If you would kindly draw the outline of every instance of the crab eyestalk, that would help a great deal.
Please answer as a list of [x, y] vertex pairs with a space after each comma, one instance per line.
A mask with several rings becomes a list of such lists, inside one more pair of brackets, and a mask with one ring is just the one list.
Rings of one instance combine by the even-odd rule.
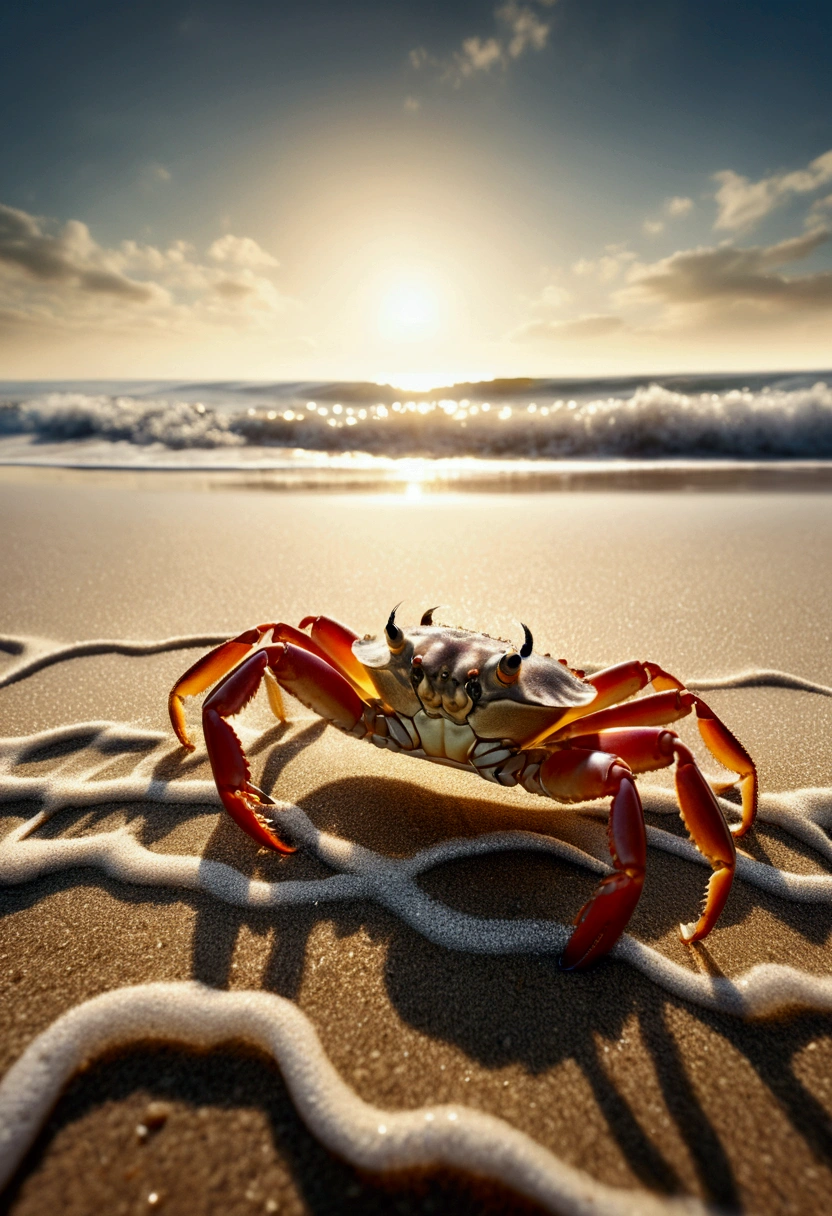
[[533, 638], [531, 632], [527, 626], [523, 623], [524, 637], [524, 642], [519, 651], [515, 650], [510, 651], [502, 656], [496, 670], [497, 679], [505, 686], [515, 683], [519, 676], [523, 660], [531, 656], [533, 648]]
[[439, 606], [437, 605], [425, 611], [421, 618], [420, 623], [421, 627], [429, 627], [433, 625], [433, 614]]
[[509, 651], [501, 658], [496, 670], [497, 679], [504, 685], [509, 685], [515, 683], [519, 675], [522, 663], [522, 659], [521, 654], [516, 651]]
[[385, 627], [385, 634], [390, 652], [395, 655], [401, 654], [404, 650], [405, 646], [405, 636], [403, 632], [395, 623], [395, 615], [399, 605], [396, 605], [391, 612]]

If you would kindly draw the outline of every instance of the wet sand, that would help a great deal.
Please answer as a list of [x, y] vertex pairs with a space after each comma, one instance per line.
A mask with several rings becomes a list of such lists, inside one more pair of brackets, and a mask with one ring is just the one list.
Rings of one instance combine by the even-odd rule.
[[[195, 978], [219, 987], [265, 989], [293, 999], [311, 1019], [333, 1064], [361, 1098], [391, 1110], [452, 1101], [496, 1114], [602, 1182], [757, 1212], [821, 1212], [832, 1205], [832, 1023], [813, 1015], [753, 1025], [676, 1000], [620, 961], [579, 976], [559, 974], [552, 957], [490, 957], [443, 950], [369, 901], [268, 912], [229, 908], [204, 894], [128, 886], [87, 868], [0, 890], [0, 1066], [4, 1071], [58, 1015], [89, 997], [130, 983]], [[534, 629], [536, 647], [584, 664], [650, 657], [684, 679], [771, 667], [831, 685], [832, 495], [673, 493], [317, 496], [228, 489], [211, 494], [146, 482], [0, 475], [0, 631], [64, 641], [238, 631], [256, 622], [324, 612], [374, 633], [400, 598], [405, 621], [440, 601], [449, 606], [436, 619], [515, 637], [522, 617]], [[382, 1178], [355, 1170], [325, 1151], [300, 1121], [275, 1066], [255, 1053], [229, 1050], [202, 1056], [153, 1043], [96, 1063], [74, 1081], [3, 1199], [7, 1212], [177, 1212], [524, 1211], [510, 1191], [449, 1172]], [[400, 857], [448, 838], [522, 826], [570, 839], [575, 817], [531, 796], [360, 744], [305, 718], [277, 728], [261, 697], [246, 712], [246, 727], [265, 731], [252, 753], [256, 782], [302, 807], [318, 826], [383, 853]], [[631, 924], [632, 934], [685, 966], [735, 976], [757, 962], [782, 962], [818, 975], [832, 972], [830, 905], [788, 903], [738, 880], [717, 929], [696, 953], [679, 944], [675, 925], [697, 912], [707, 872], [651, 848], [644, 894]], [[184, 652], [142, 657], [102, 656], [72, 660], [0, 690], [0, 735], [20, 735], [68, 723], [105, 719], [164, 729], [166, 690], [195, 654]], [[832, 700], [781, 688], [711, 692], [707, 698], [758, 760], [763, 791], [831, 786]], [[549, 857], [514, 852], [446, 864], [419, 878], [432, 897], [474, 916], [570, 920], [595, 885], [588, 872]], [[310, 855], [265, 856], [211, 803], [199, 808], [144, 804], [60, 813], [41, 834], [75, 836], [131, 823], [143, 844], [159, 852], [198, 853], [272, 880], [325, 877], [330, 871]], [[762, 825], [744, 847], [755, 857], [800, 874], [825, 872], [819, 856], [778, 829]], [[41, 753], [22, 768], [31, 776], [66, 765], [94, 780], [130, 774], [135, 756]], [[142, 1140], [136, 1133], [152, 1100], [165, 1102], [165, 1122]], [[2, 803], [4, 830], [38, 808]], [[208, 776], [202, 752], [181, 778]], [[178, 760], [162, 758], [162, 775], [174, 776]]]

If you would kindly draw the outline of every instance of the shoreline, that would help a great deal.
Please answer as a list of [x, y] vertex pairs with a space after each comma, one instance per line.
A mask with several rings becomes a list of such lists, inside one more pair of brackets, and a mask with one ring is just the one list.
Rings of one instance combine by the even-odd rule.
[[832, 493], [832, 461], [774, 460], [769, 462], [732, 460], [578, 461], [518, 461], [401, 459], [322, 463], [293, 461], [187, 465], [180, 463], [155, 463], [13, 460], [0, 460], [0, 482], [19, 483], [32, 481], [59, 482], [128, 488], [131, 484], [188, 490], [246, 489], [287, 493], [326, 493], [393, 494], [411, 496], [446, 494], [523, 494], [618, 491], [625, 492], [741, 492]]

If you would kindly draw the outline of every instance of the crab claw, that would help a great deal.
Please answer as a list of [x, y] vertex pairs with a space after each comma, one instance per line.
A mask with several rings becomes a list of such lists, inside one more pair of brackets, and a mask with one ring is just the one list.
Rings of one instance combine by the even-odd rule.
[[641, 801], [629, 768], [619, 761], [614, 762], [604, 777], [602, 753], [577, 751], [555, 754], [543, 767], [543, 781], [556, 781], [558, 772], [562, 779], [571, 777], [580, 786], [590, 790], [590, 796], [598, 796], [590, 783], [599, 780], [604, 792], [613, 794], [608, 828], [610, 849], [614, 870], [596, 888], [591, 898], [578, 913], [573, 931], [560, 960], [561, 969], [569, 970], [586, 968], [609, 952], [621, 936], [635, 909], [643, 887], [646, 859], [646, 837]]
[[273, 827], [268, 809], [276, 806], [268, 796], [251, 783], [249, 766], [238, 737], [227, 719], [240, 712], [255, 695], [266, 670], [270, 670], [280, 685], [323, 718], [348, 731], [354, 727], [361, 716], [364, 704], [347, 679], [325, 660], [309, 650], [289, 642], [282, 642], [255, 651], [218, 684], [203, 705], [203, 728], [207, 751], [220, 797], [227, 811], [243, 830], [260, 845], [286, 853], [296, 850], [282, 840]]
[[275, 805], [269, 797], [250, 782], [250, 769], [237, 735], [215, 706], [210, 704], [215, 694], [206, 703], [203, 713], [203, 726], [207, 748], [218, 791], [224, 807], [241, 829], [260, 845], [287, 854], [296, 851], [294, 847], [282, 840], [273, 829], [264, 812], [270, 806]]

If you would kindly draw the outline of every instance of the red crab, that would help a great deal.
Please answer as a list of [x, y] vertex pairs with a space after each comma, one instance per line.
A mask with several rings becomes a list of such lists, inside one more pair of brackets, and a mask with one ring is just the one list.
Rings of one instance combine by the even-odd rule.
[[[260, 844], [288, 853], [294, 850], [279, 837], [271, 798], [252, 784], [246, 756], [228, 720], [248, 704], [265, 676], [271, 706], [278, 718], [285, 718], [280, 687], [339, 729], [381, 747], [450, 766], [566, 804], [610, 797], [609, 840], [613, 868], [578, 914], [560, 964], [569, 969], [586, 967], [608, 952], [625, 929], [642, 891], [646, 859], [646, 838], [642, 807], [633, 775], [674, 764], [680, 812], [693, 840], [713, 867], [701, 918], [679, 928], [683, 942], [702, 940], [714, 926], [728, 897], [735, 867], [734, 834], [740, 836], [752, 827], [756, 813], [758, 775], [746, 750], [705, 703], [654, 662], [629, 661], [588, 676], [547, 655], [536, 654], [528, 627], [520, 650], [482, 634], [434, 625], [430, 609], [417, 627], [400, 628], [392, 610], [382, 637], [360, 637], [327, 616], [306, 617], [297, 629], [281, 622], [259, 625], [226, 642], [196, 662], [173, 687], [169, 699], [170, 720], [181, 743], [191, 750], [181, 700], [217, 684], [202, 706], [205, 742], [222, 803], [241, 828]], [[705, 743], [720, 763], [736, 774], [742, 793], [742, 822], [731, 830], [690, 751], [668, 725], [694, 711]], [[628, 700], [651, 683], [655, 693]]]

